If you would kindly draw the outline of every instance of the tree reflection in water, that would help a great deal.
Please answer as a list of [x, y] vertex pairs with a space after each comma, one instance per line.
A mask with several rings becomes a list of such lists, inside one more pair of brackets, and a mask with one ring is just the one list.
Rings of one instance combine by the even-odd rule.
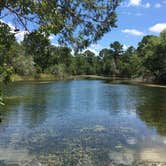
[[137, 113], [140, 117], [148, 126], [156, 128], [157, 131], [159, 135], [165, 136], [166, 134], [166, 97], [166, 89], [160, 88], [149, 88], [145, 87], [147, 88], [140, 89], [140, 96], [144, 96], [144, 100], [138, 104], [137, 105]]

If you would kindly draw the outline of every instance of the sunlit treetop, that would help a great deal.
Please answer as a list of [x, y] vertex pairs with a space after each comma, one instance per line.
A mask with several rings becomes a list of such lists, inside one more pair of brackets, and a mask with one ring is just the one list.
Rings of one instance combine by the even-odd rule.
[[17, 24], [15, 25], [21, 25], [25, 30], [32, 31], [29, 25], [34, 25], [35, 29], [39, 29], [40, 31], [45, 33], [58, 35], [60, 43], [72, 45], [73, 47], [81, 49], [86, 47], [92, 43], [100, 39], [105, 33], [109, 31], [116, 26], [116, 15], [115, 11], [121, 0], [1, 0], [0, 7], [0, 20], [10, 15]]

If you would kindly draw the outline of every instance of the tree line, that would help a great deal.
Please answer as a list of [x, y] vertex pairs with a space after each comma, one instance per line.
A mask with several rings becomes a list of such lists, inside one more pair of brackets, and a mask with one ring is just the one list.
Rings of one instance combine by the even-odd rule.
[[59, 78], [63, 78], [70, 75], [94, 75], [111, 76], [118, 77], [135, 78], [139, 78], [145, 81], [153, 81], [165, 84], [166, 82], [166, 29], [158, 36], [151, 35], [145, 36], [143, 38], [139, 43], [137, 49], [131, 46], [124, 50], [122, 44], [117, 41], [110, 44], [109, 48], [105, 48], [100, 51], [98, 55], [89, 50], [84, 51], [73, 55], [70, 48], [63, 46], [55, 46], [50, 43], [49, 36], [39, 31], [35, 31], [25, 35], [24, 40], [20, 43], [17, 42], [13, 33], [11, 33], [10, 28], [7, 24], [0, 22], [0, 74], [4, 82], [10, 81], [10, 75], [14, 73], [22, 76], [26, 76], [31, 75], [36, 76], [41, 73], [51, 74], [56, 76]]

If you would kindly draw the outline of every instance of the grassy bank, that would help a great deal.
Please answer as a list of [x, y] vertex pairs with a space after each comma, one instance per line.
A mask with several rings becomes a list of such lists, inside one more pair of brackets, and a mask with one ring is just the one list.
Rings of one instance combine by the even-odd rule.
[[13, 75], [12, 76], [12, 80], [13, 82], [20, 81], [48, 81], [61, 80], [68, 79], [68, 77], [67, 76], [63, 77], [59, 77], [51, 74], [40, 74], [33, 76], [22, 76], [15, 74]]
[[109, 77], [102, 76], [92, 75], [82, 75], [70, 76], [60, 77], [50, 74], [40, 74], [33, 76], [22, 76], [15, 74], [13, 75], [12, 76], [12, 80], [13, 82], [22, 81], [46, 81], [67, 80], [71, 79], [72, 80], [88, 79], [95, 79], [106, 80], [119, 79], [121, 78], [115, 77], [117, 78]]

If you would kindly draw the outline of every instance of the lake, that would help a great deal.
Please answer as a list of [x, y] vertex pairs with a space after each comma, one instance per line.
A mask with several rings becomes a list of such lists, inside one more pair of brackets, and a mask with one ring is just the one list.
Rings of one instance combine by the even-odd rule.
[[102, 166], [125, 165], [145, 165], [151, 163], [166, 163], [166, 88], [149, 87], [137, 85], [117, 84], [112, 84], [99, 80], [74, 80], [72, 81], [42, 82], [22, 82], [14, 83], [7, 87], [4, 91], [6, 99], [6, 106], [0, 108], [0, 166], [16, 166], [20, 165], [31, 166], [83, 166]]

